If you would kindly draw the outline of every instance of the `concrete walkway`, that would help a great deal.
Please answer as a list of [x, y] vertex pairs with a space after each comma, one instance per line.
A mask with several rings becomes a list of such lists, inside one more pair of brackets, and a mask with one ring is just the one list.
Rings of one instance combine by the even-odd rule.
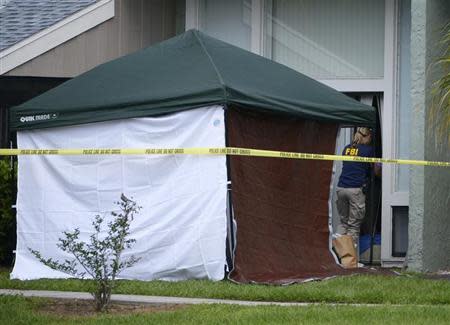
[[[313, 303], [299, 303], [277, 302], [265, 302], [251, 301], [233, 300], [217, 299], [195, 298], [174, 297], [160, 296], [128, 295], [122, 294], [112, 294], [111, 300], [115, 302], [130, 303], [155, 304], [231, 304], [252, 306], [261, 305], [297, 306], [307, 306]], [[27, 297], [39, 297], [61, 299], [71, 299], [94, 300], [91, 294], [84, 292], [47, 291], [39, 290], [24, 290], [4, 289], [0, 289], [0, 295], [21, 295]]]
[[[172, 297], [160, 296], [127, 295], [122, 294], [112, 294], [112, 301], [124, 303], [151, 304], [228, 304], [250, 306], [272, 305], [281, 306], [299, 306], [324, 305], [319, 303], [291, 302], [267, 302], [251, 301], [233, 300], [217, 299], [195, 298]], [[0, 289], [0, 295], [21, 295], [27, 297], [38, 297], [60, 299], [72, 299], [93, 300], [93, 297], [89, 293], [83, 292], [48, 291], [36, 290], [26, 290]], [[384, 306], [380, 304], [354, 304], [332, 303], [328, 303], [325, 305], [332, 306], [342, 305], [351, 306]]]

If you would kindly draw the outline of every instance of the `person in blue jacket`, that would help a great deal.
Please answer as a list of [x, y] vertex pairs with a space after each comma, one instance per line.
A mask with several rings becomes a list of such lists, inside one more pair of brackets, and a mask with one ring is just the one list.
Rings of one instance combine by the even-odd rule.
[[[337, 187], [337, 207], [340, 218], [340, 224], [337, 232], [342, 235], [350, 235], [357, 246], [359, 239], [360, 227], [363, 221], [365, 215], [366, 197], [365, 192], [372, 167], [372, 163], [367, 163], [348, 161], [344, 161], [341, 173]], [[354, 135], [353, 142], [344, 148], [342, 155], [347, 156], [370, 157], [374, 157], [374, 150], [371, 144], [372, 140], [372, 133], [369, 128], [359, 127]], [[375, 168], [375, 173], [378, 174], [380, 166], [378, 164]]]

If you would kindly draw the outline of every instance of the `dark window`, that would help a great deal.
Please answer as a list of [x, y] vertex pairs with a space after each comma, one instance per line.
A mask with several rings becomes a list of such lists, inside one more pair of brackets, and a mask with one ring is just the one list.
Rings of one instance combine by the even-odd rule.
[[397, 257], [405, 257], [407, 252], [408, 244], [408, 206], [394, 206], [393, 209], [393, 220], [392, 225], [393, 223], [392, 236], [392, 256]]

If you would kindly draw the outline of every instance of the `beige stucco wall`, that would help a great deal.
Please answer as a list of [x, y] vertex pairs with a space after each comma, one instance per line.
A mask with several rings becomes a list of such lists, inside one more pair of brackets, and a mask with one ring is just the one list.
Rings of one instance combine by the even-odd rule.
[[74, 77], [100, 64], [135, 51], [176, 35], [176, 7], [178, 2], [174, 0], [115, 0], [115, 17], [68, 41], [30, 61], [10, 71], [5, 75], [18, 76], [67, 77]]

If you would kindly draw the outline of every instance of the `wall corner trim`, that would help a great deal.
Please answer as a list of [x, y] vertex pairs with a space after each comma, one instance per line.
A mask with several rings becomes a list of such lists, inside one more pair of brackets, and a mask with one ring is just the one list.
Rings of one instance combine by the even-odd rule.
[[71, 39], [104, 22], [114, 17], [114, 0], [101, 0], [83, 9], [53, 25], [6, 49], [0, 53], [0, 76], [11, 70], [33, 59], [46, 52]]

